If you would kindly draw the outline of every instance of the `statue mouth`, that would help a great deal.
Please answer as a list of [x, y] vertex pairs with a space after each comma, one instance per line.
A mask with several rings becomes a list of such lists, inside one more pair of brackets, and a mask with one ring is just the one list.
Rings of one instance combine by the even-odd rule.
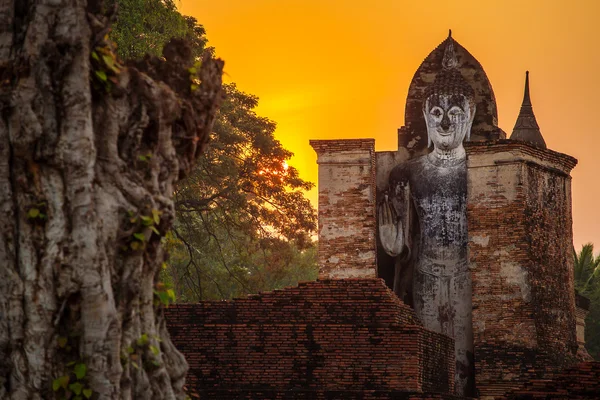
[[453, 134], [455, 132], [453, 131], [438, 131], [438, 134], [441, 136], [449, 136]]

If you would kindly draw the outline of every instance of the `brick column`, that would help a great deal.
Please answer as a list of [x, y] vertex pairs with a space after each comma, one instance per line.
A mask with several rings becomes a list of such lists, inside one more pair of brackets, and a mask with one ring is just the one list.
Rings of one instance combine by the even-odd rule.
[[473, 326], [475, 355], [476, 383], [482, 398], [491, 398], [518, 387], [527, 379], [545, 376], [572, 363], [577, 349], [573, 276], [571, 190], [570, 170], [576, 165], [576, 159], [563, 154], [508, 140], [487, 141], [466, 145], [468, 158], [468, 203], [469, 261], [473, 284]]
[[376, 277], [375, 200], [375, 162], [374, 139], [354, 139], [352, 140], [311, 140], [310, 145], [316, 150], [319, 169], [318, 181], [319, 199], [318, 210], [319, 232], [319, 244], [318, 257], [320, 278], [369, 278]]

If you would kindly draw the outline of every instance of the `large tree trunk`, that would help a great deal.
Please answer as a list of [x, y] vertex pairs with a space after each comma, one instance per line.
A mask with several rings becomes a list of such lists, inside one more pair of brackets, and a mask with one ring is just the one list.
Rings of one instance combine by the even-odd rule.
[[200, 88], [191, 87], [191, 50], [183, 43], [172, 41], [165, 49], [165, 59], [149, 59], [124, 69], [115, 64], [110, 42], [105, 41], [107, 18], [101, 15], [101, 0], [1, 0], [0, 9], [0, 399], [48, 399], [79, 396], [97, 399], [184, 399], [183, 384], [188, 365], [170, 342], [161, 310], [168, 294], [158, 281], [158, 273], [166, 257], [160, 241], [174, 220], [173, 184], [187, 172], [208, 138], [220, 95], [222, 63], [205, 57], [199, 74]]

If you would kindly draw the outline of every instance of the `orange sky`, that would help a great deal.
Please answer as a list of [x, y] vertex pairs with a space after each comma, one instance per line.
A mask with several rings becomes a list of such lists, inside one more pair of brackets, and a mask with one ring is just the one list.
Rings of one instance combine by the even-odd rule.
[[[530, 70], [531, 96], [536, 117], [549, 148], [576, 157], [580, 162], [573, 172], [574, 240], [578, 250], [584, 242], [593, 242], [600, 249], [600, 142], [600, 131], [596, 117], [600, 117], [600, 50], [597, 42], [600, 38], [600, 0], [537, 0], [470, 1], [453, 2], [405, 0], [182, 0], [178, 3], [183, 14], [192, 15], [206, 28], [209, 42], [226, 63], [227, 80], [235, 82], [241, 90], [257, 95], [260, 99], [258, 113], [278, 122], [277, 138], [296, 155], [290, 164], [298, 168], [305, 179], [317, 182], [316, 154], [308, 144], [308, 139], [351, 138], [375, 138], [377, 151], [396, 149], [397, 129], [404, 124], [404, 106], [409, 84], [416, 69], [431, 50], [446, 38], [448, 29], [452, 29], [454, 38], [479, 60], [491, 81], [497, 100], [500, 126], [510, 135], [523, 97], [524, 71]], [[315, 206], [317, 195], [314, 189], [309, 195]]]

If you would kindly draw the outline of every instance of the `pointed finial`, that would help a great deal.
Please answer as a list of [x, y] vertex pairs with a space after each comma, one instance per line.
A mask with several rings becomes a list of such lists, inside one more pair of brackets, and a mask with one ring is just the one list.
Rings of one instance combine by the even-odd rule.
[[529, 71], [526, 71], [526, 77], [523, 102], [510, 139], [527, 142], [537, 147], [543, 148], [547, 148], [534, 114], [530, 98], [529, 85]]
[[530, 95], [529, 86], [529, 71], [526, 71], [526, 75], [525, 86], [524, 92], [523, 105], [531, 105]]
[[453, 30], [449, 29], [449, 33], [448, 38], [451, 38], [452, 36], [452, 31]]
[[442, 67], [445, 69], [454, 69], [458, 67], [458, 63], [454, 49], [454, 41], [450, 35], [447, 41], [446, 46], [442, 63]]

